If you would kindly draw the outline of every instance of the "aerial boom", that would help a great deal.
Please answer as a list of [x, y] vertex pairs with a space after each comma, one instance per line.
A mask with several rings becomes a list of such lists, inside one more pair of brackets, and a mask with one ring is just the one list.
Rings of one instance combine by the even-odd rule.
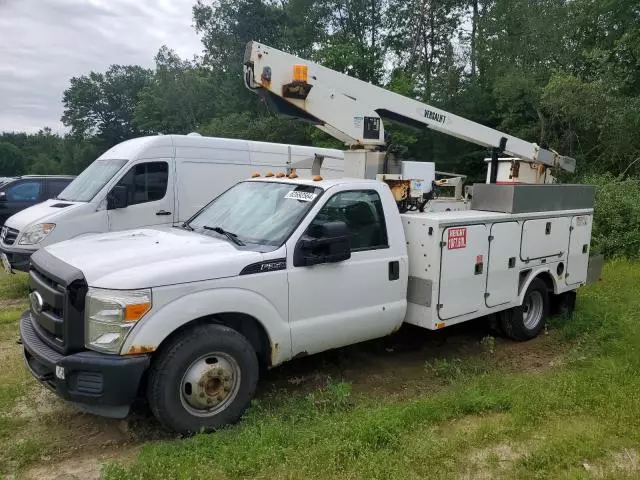
[[549, 167], [557, 167], [570, 172], [575, 171], [575, 160], [529, 142], [412, 99], [403, 96], [295, 56], [256, 42], [248, 42], [244, 62], [246, 86], [264, 97], [268, 103], [280, 113], [304, 119], [349, 145], [371, 148], [384, 147], [386, 143], [383, 118], [419, 128], [428, 128], [512, 156]]

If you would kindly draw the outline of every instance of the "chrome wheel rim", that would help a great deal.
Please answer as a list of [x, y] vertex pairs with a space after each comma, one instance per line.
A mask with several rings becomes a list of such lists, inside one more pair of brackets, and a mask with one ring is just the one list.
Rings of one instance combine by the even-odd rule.
[[228, 354], [219, 352], [214, 352], [202, 356], [190, 364], [180, 382], [180, 397], [183, 407], [192, 415], [202, 417], [214, 416], [228, 407], [238, 394], [241, 378], [241, 370], [236, 360]]
[[528, 293], [524, 300], [522, 307], [523, 311], [523, 319], [524, 325], [527, 329], [532, 330], [539, 324], [542, 319], [544, 310], [544, 301], [542, 293], [536, 290], [535, 290]]

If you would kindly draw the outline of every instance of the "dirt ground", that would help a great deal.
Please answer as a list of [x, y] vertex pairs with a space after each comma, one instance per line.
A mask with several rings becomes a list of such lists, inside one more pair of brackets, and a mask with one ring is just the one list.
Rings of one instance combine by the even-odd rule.
[[[392, 336], [296, 360], [268, 372], [260, 383], [258, 398], [277, 391], [282, 393], [311, 391], [325, 385], [328, 379], [343, 380], [352, 384], [354, 394], [376, 397], [410, 398], [441, 388], [442, 381], [425, 372], [425, 362], [436, 359], [460, 359], [468, 362], [489, 357], [493, 363], [506, 371], [540, 372], [562, 362], [562, 348], [552, 335], [543, 334], [530, 342], [518, 343], [502, 338], [487, 341], [482, 340], [492, 334], [486, 322], [477, 321], [435, 332], [407, 326]], [[172, 438], [171, 434], [161, 428], [143, 405], [138, 407], [128, 420], [110, 420], [83, 413], [62, 401], [34, 382], [31, 396], [16, 406], [13, 415], [36, 420], [43, 435], [56, 437], [56, 452], [41, 457], [40, 462], [25, 471], [19, 478], [46, 480], [99, 479], [101, 463], [114, 460], [125, 462], [134, 458], [144, 443]], [[0, 345], [0, 356], [7, 354], [19, 354], [19, 345]], [[50, 463], [52, 454], [57, 459]]]

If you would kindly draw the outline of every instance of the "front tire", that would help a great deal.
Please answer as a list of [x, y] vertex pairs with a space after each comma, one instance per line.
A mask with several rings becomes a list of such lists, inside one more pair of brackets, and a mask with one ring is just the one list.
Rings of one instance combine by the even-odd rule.
[[210, 432], [239, 420], [248, 406], [257, 384], [259, 368], [256, 354], [246, 338], [236, 331], [223, 325], [198, 325], [180, 334], [161, 350], [151, 367], [147, 395], [151, 409], [157, 419], [167, 428], [182, 434], [193, 434], [201, 431]]
[[544, 327], [549, 313], [549, 294], [546, 283], [539, 278], [535, 278], [530, 284], [524, 296], [522, 305], [498, 313], [501, 325], [504, 332], [509, 338], [520, 341], [529, 340], [536, 337]]

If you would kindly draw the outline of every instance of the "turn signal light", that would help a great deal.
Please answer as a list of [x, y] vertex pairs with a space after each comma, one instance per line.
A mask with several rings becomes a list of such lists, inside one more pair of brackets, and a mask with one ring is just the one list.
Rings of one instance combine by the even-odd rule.
[[149, 311], [151, 307], [151, 303], [141, 303], [139, 304], [132, 304], [126, 305], [124, 318], [125, 322], [130, 322], [139, 320], [145, 314]]

